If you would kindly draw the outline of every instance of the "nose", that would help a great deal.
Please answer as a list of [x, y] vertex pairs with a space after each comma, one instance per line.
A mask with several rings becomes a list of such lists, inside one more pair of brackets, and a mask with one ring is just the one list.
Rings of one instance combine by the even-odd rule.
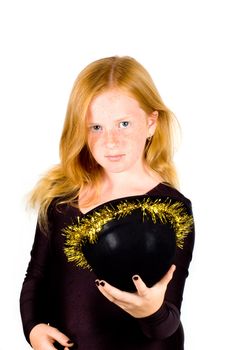
[[116, 130], [112, 129], [113, 130], [106, 131], [105, 140], [105, 146], [110, 149], [112, 149], [116, 147], [118, 143], [119, 139], [119, 134], [118, 136]]

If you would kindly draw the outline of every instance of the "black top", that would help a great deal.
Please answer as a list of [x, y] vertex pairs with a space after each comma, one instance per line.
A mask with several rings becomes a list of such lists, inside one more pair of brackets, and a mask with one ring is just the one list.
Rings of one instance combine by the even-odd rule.
[[[29, 333], [37, 323], [48, 323], [67, 335], [75, 344], [72, 349], [85, 350], [142, 350], [182, 350], [184, 341], [182, 326], [180, 320], [180, 313], [183, 291], [193, 250], [194, 240], [194, 227], [185, 240], [183, 249], [177, 248], [175, 261], [176, 269], [167, 289], [164, 302], [160, 309], [151, 316], [143, 318], [134, 318], [109, 301], [100, 293], [95, 284], [96, 277], [93, 272], [78, 267], [67, 261], [64, 251], [65, 236], [62, 230], [67, 226], [83, 215], [77, 208], [67, 205], [63, 205], [58, 208], [53, 207], [49, 214], [50, 233], [46, 235], [42, 233], [37, 224], [35, 238], [31, 253], [31, 258], [21, 292], [20, 300], [21, 314], [25, 336], [29, 342]], [[192, 214], [191, 202], [178, 191], [163, 183], [161, 183], [146, 194], [168, 196], [184, 202], [188, 208]]]

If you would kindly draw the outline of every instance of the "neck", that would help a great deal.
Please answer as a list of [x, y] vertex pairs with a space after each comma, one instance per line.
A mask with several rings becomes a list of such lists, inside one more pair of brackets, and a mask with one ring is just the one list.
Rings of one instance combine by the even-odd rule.
[[[127, 171], [120, 173], [105, 173], [104, 178], [104, 185], [109, 188], [111, 188], [113, 192], [117, 191], [121, 191], [120, 192], [126, 188], [137, 186], [140, 184], [142, 179], [144, 179], [144, 182], [149, 181], [155, 181], [155, 174], [153, 174], [150, 170], [145, 167], [140, 168], [142, 169], [137, 169], [133, 172], [131, 171]], [[160, 181], [159, 177], [158, 179], [158, 183]]]
[[100, 204], [116, 198], [125, 197], [127, 196], [144, 194], [150, 190], [163, 180], [160, 175], [150, 169], [148, 170], [146, 166], [145, 169], [138, 169], [138, 171], [128, 171], [120, 173], [104, 173], [103, 181], [101, 183], [100, 191], [96, 198], [96, 189], [92, 189], [88, 192], [88, 188], [84, 189], [79, 196], [79, 206], [82, 212], [84, 213]]

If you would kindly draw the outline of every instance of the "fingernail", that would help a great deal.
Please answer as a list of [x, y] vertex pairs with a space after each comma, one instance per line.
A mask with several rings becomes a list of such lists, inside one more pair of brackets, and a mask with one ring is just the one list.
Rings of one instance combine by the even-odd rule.
[[95, 283], [98, 287], [100, 284], [98, 280], [95, 280]]
[[133, 276], [133, 280], [138, 280], [139, 277], [137, 276]]
[[105, 282], [101, 281], [99, 284], [103, 287], [105, 286]]
[[73, 343], [70, 339], [69, 341], [68, 339], [67, 344], [73, 344]]

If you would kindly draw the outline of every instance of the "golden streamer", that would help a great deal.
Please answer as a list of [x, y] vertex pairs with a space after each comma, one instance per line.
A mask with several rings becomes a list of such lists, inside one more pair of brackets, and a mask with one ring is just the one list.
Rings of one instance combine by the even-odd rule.
[[143, 200], [123, 200], [114, 206], [113, 204], [106, 204], [102, 209], [98, 209], [89, 214], [88, 214], [81, 218], [77, 217], [77, 223], [66, 227], [63, 231], [66, 237], [66, 239], [64, 251], [69, 262], [75, 262], [77, 266], [90, 269], [91, 268], [82, 252], [82, 247], [87, 242], [94, 244], [97, 240], [102, 227], [111, 220], [120, 218], [131, 214], [135, 209], [141, 209], [143, 217], [150, 216], [155, 224], [158, 219], [161, 223], [165, 224], [169, 223], [173, 228], [176, 235], [176, 245], [181, 249], [183, 248], [184, 240], [191, 230], [193, 223], [193, 216], [188, 214], [183, 203], [178, 201], [173, 203], [171, 199], [167, 198], [164, 200], [160, 199], [143, 198]]

